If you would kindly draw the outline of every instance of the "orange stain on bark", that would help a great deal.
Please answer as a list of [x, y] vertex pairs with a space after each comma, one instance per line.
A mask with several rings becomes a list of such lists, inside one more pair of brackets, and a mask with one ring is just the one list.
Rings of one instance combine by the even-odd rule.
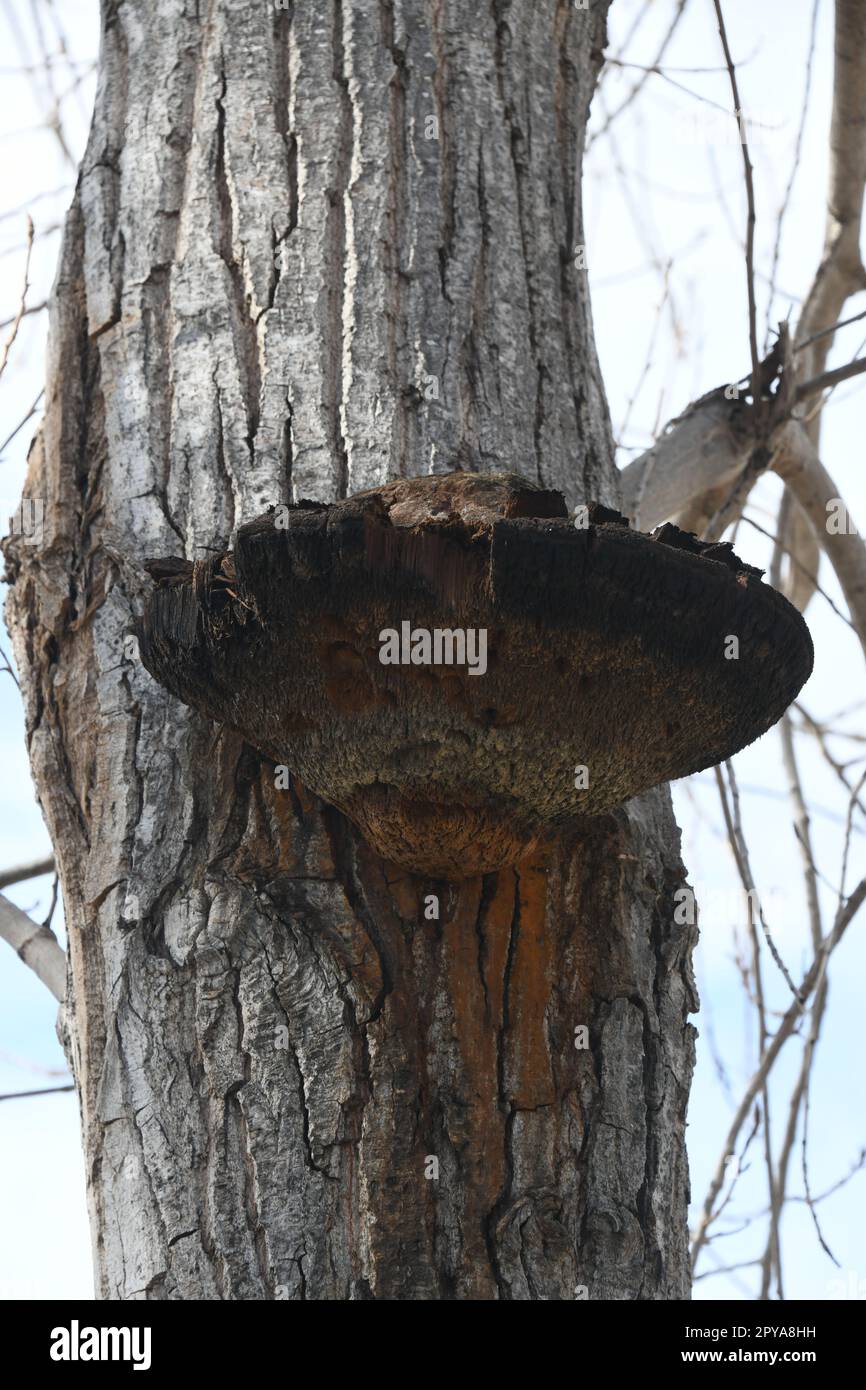
[[551, 940], [547, 925], [547, 875], [543, 859], [535, 858], [523, 862], [518, 871], [518, 918], [506, 1001], [508, 1028], [506, 1039], [507, 1056], [506, 1085], [511, 1101], [520, 1108], [533, 1108], [555, 1101], [555, 1087], [546, 1030], [546, 1016], [551, 994]]

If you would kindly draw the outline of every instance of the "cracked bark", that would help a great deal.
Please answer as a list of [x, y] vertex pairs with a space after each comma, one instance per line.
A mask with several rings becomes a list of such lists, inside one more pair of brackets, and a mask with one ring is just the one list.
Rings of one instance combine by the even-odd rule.
[[[585, 282], [570, 253], [583, 236], [576, 179], [606, 6], [581, 11], [562, 0], [480, 10], [465, 0], [340, 1], [279, 11], [253, 0], [107, 5], [94, 126], [67, 224], [53, 307], [46, 421], [31, 453], [28, 495], [46, 499], [44, 545], [7, 547], [11, 623], [26, 701], [30, 756], [61, 872], [70, 939], [69, 1044], [80, 1094], [98, 1294], [103, 1298], [521, 1299], [688, 1297], [684, 1123], [693, 1052], [692, 929], [674, 923], [673, 896], [684, 877], [668, 793], [643, 795], [552, 859], [455, 885], [420, 881], [377, 859], [342, 816], [297, 785], [277, 791], [271, 765], [169, 697], [136, 662], [125, 639], [144, 595], [143, 557], [179, 552], [194, 560], [230, 544], [234, 526], [284, 499], [336, 497], [402, 474], [506, 467], [581, 499], [617, 504], [616, 476]], [[424, 917], [429, 894], [440, 898], [439, 920]], [[574, 1047], [578, 1026], [589, 1027], [589, 1048]], [[429, 1155], [439, 1159], [439, 1179], [424, 1178]]]

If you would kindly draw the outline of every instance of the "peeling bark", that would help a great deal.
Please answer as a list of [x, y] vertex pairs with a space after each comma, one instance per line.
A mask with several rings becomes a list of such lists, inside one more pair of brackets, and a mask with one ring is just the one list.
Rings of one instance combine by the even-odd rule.
[[673, 896], [685, 877], [667, 792], [653, 791], [597, 822], [591, 835], [554, 856], [456, 884], [422, 882], [376, 859], [347, 820], [296, 784], [281, 792], [259, 754], [169, 697], [143, 670], [127, 637], [145, 596], [144, 557], [179, 553], [192, 562], [229, 548], [237, 525], [283, 500], [336, 498], [405, 474], [512, 469], [567, 497], [617, 504], [617, 482], [585, 281], [571, 254], [582, 236], [578, 171], [607, 7], [552, 0], [479, 9], [465, 0], [340, 0], [281, 11], [255, 0], [174, 0], [144, 7], [104, 0], [101, 66], [94, 124], [67, 225], [54, 297], [45, 425], [31, 452], [27, 494], [46, 501], [43, 545], [8, 544], [9, 618], [26, 701], [29, 750], [62, 881], [70, 944], [69, 1045], [81, 1102], [98, 1296], [158, 1299], [530, 1299], [687, 1297], [685, 1113], [693, 1056], [692, 928], [674, 922]]

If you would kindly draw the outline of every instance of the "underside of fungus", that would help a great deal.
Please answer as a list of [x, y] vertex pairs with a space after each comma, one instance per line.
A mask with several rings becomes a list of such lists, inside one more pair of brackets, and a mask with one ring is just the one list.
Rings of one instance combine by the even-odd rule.
[[456, 879], [513, 864], [546, 838], [611, 810], [641, 791], [718, 763], [758, 737], [779, 719], [812, 670], [812, 643], [800, 614], [725, 544], [706, 544], [668, 524], [650, 536], [632, 530], [618, 513], [593, 505], [572, 519], [560, 494], [542, 490], [514, 475], [454, 474], [398, 481], [329, 506], [309, 501], [273, 509], [239, 529], [234, 550], [199, 562], [167, 557], [146, 564], [156, 586], [138, 627], [141, 655], [147, 670], [184, 703], [242, 733], [250, 744], [351, 818], [380, 855], [426, 877]]

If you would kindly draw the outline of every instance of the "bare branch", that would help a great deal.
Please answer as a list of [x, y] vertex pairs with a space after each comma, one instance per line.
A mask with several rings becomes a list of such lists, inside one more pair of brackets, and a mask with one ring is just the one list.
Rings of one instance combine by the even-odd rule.
[[[861, 1149], [858, 1159], [852, 1164], [848, 1172], [821, 1193], [813, 1196], [811, 1200], [816, 1206], [846, 1186], [866, 1165], [866, 1149]], [[793, 1195], [790, 1200], [796, 1202], [805, 1202], [805, 1196]]]
[[764, 916], [751, 867], [741, 818], [739, 792], [732, 763], [728, 761], [723, 765], [729, 777], [731, 796], [729, 801], [720, 766], [714, 769], [730, 846], [746, 897], [753, 951], [753, 972], [762, 1036], [766, 1033], [765, 1012], [759, 957], [759, 944], [754, 922], [753, 904], [757, 903], [759, 920], [772, 955], [792, 992], [796, 995], [796, 987], [773, 942]]
[[27, 220], [27, 233], [25, 262], [22, 288], [20, 294], [19, 307], [13, 319], [10, 333], [0, 354], [0, 377], [4, 372], [8, 361], [9, 353], [17, 335], [19, 327], [26, 310], [26, 298], [29, 287], [29, 272], [34, 236], [34, 228], [32, 220], [28, 213]]
[[815, 333], [804, 341], [795, 344], [793, 350], [795, 354], [803, 350], [818, 340], [828, 336], [833, 336], [838, 331], [866, 318], [866, 310], [864, 310]]
[[770, 326], [775, 298], [775, 291], [781, 247], [783, 227], [800, 162], [811, 91], [818, 13], [820, 0], [814, 0], [811, 21], [803, 100], [791, 168], [777, 219], [770, 275], [770, 284], [767, 302], [767, 319], [765, 337], [765, 352], [769, 344]]
[[789, 780], [789, 793], [794, 814], [794, 829], [801, 856], [813, 949], [818, 951], [823, 934], [816, 870], [811, 838], [810, 820], [796, 758], [792, 724], [790, 715], [786, 713], [781, 720], [780, 727], [784, 767]]
[[836, 1266], [840, 1268], [840, 1263], [830, 1248], [823, 1233], [816, 1208], [815, 1201], [810, 1186], [808, 1167], [808, 1126], [810, 1111], [810, 1102], [811, 1064], [817, 1037], [817, 1025], [820, 1020], [816, 1020], [813, 1012], [813, 1023], [806, 1046], [808, 1064], [804, 1059], [804, 1067], [806, 1075], [803, 1110], [803, 1127], [801, 1143], [801, 1167], [805, 1198], [819, 1242], [822, 1248]]
[[[866, 274], [860, 258], [859, 241], [866, 173], [866, 10], [858, 0], [836, 0], [835, 68], [827, 226], [820, 265], [804, 304], [796, 334], [797, 376], [810, 383], [809, 392], [844, 378], [854, 367], [839, 369], [843, 375], [822, 382], [828, 350], [848, 296], [866, 287]], [[651, 528], [711, 493], [731, 497], [740, 473], [749, 466], [756, 437], [734, 392], [718, 388], [689, 407], [648, 451], [632, 461], [620, 474], [624, 508], [641, 527]], [[819, 518], [798, 497], [831, 561], [826, 539], [825, 515]], [[799, 428], [807, 434], [817, 455], [820, 421], [817, 415]], [[748, 477], [736, 495], [739, 506], [754, 479]], [[755, 400], [756, 381], [752, 359], [752, 393]]]
[[809, 397], [866, 371], [866, 358], [860, 358], [840, 367], [823, 372], [816, 377], [797, 386], [794, 397], [799, 401]]
[[[789, 777], [790, 792], [795, 818], [794, 824], [803, 862], [812, 943], [817, 955], [820, 948], [823, 932], [817, 886], [817, 875], [812, 847], [809, 818], [796, 759], [790, 715], [785, 714], [781, 727], [784, 764]], [[827, 1001], [828, 984], [825, 976], [818, 987], [811, 1008], [809, 1042], [804, 1049], [800, 1070], [790, 1101], [787, 1122], [776, 1172], [775, 1191], [780, 1208], [787, 1199], [788, 1170], [802, 1106], [808, 1103], [808, 1090], [815, 1050]], [[772, 1232], [768, 1238], [763, 1262], [765, 1266], [773, 1251]]]
[[784, 576], [770, 581], [779, 588], [801, 612], [805, 612], [815, 593], [819, 592], [826, 596], [818, 581], [821, 557], [821, 551], [812, 525], [788, 488], [783, 488], [777, 522], [780, 549], [789, 561]]
[[59, 1002], [64, 1000], [66, 979], [66, 957], [51, 929], [32, 922], [30, 917], [0, 893], [0, 936], [16, 950], [20, 958], [31, 968]]
[[0, 662], [3, 662], [0, 666], [0, 672], [9, 674], [16, 686], [20, 689], [20, 684], [14, 669], [2, 645], [0, 645]]
[[866, 276], [860, 255], [859, 243], [866, 175], [866, 10], [860, 0], [835, 0], [835, 56], [833, 102], [830, 137], [830, 172], [827, 202], [828, 214], [822, 258], [798, 325], [796, 340], [802, 346], [807, 339], [813, 338], [812, 354], [805, 369], [812, 376], [823, 369], [827, 348], [826, 339], [814, 336], [837, 321], [848, 296], [866, 287]]
[[2, 443], [0, 443], [0, 456], [28, 421], [35, 413], [44, 394], [44, 387], [41, 388], [26, 414], [22, 418]]
[[791, 420], [783, 427], [779, 436], [779, 446], [771, 463], [772, 468], [783, 478], [810, 520], [817, 538], [833, 567], [844, 594], [851, 618], [866, 655], [866, 548], [860, 535], [846, 530], [837, 532], [828, 528], [829, 508], [841, 501], [837, 486], [824, 467], [806, 430], [799, 421]]
[[748, 433], [744, 428], [738, 403], [725, 398], [724, 387], [719, 387], [690, 405], [683, 414], [671, 422], [653, 446], [625, 467], [620, 474], [623, 508], [637, 526], [648, 531], [679, 512], [689, 501], [715, 488], [730, 490], [749, 458], [751, 443]]
[[866, 900], [866, 877], [860, 882], [837, 913], [833, 928], [824, 939], [820, 948], [802, 981], [797, 997], [792, 1001], [747, 1087], [731, 1123], [721, 1156], [706, 1196], [692, 1249], [693, 1264], [708, 1238], [708, 1228], [714, 1216], [715, 1203], [724, 1182], [727, 1163], [734, 1151], [739, 1132], [785, 1043], [793, 1034], [812, 991], [823, 981], [827, 962], [859, 909]]
[[677, 0], [677, 8], [667, 31], [660, 44], [653, 62], [632, 87], [622, 102], [607, 117], [601, 128], [593, 135], [588, 143], [588, 147], [607, 132], [612, 123], [629, 107], [639, 94], [651, 72], [656, 72], [680, 21], [687, 0]]
[[0, 329], [8, 327], [21, 318], [45, 311], [48, 307], [47, 300], [32, 306], [25, 307], [22, 313], [10, 317], [4, 320], [0, 321]]
[[[0, 212], [0, 223], [4, 222], [29, 211], [37, 203], [46, 199], [53, 199], [68, 194], [71, 186], [68, 182], [59, 187], [34, 193], [27, 202], [10, 209]], [[5, 71], [0, 67], [0, 76]]]
[[0, 870], [0, 890], [13, 884], [46, 874], [55, 872], [55, 861], [53, 856], [47, 856], [37, 860], [5, 870]]
[[668, 301], [671, 261], [664, 268], [661, 294], [657, 306], [646, 354], [644, 365], [634, 389], [627, 403], [625, 413], [617, 432], [617, 437], [621, 439], [627, 434], [633, 409], [645, 381], [653, 365], [655, 349], [665, 307]]
[[0, 1094], [0, 1101], [4, 1101], [13, 1099], [37, 1097], [42, 1095], [59, 1093], [64, 1092], [70, 1092], [75, 1090], [74, 1084], [68, 1084], [66, 1085], [43, 1088], [21, 1092]]
[[740, 129], [740, 141], [743, 159], [747, 201], [746, 264], [749, 322], [749, 336], [752, 370], [751, 375], [752, 397], [756, 418], [761, 416], [760, 361], [757, 338], [757, 309], [755, 293], [754, 248], [754, 234], [756, 217], [753, 172], [746, 136], [735, 68], [729, 46], [720, 0], [714, 0], [719, 32], [728, 70], [734, 105], [734, 116]]
[[714, 1277], [718, 1275], [728, 1275], [740, 1270], [754, 1267], [762, 1263], [757, 1259], [752, 1259], [727, 1266], [719, 1265], [718, 1267], [703, 1271], [695, 1275], [696, 1282], [706, 1278]]
[[[771, 937], [757, 893], [741, 818], [739, 792], [732, 762], [725, 763], [732, 799], [729, 805], [721, 769], [715, 769], [724, 817], [731, 847], [746, 894], [749, 935], [751, 947], [751, 974], [754, 982], [756, 1011], [759, 1030], [759, 1058], [765, 1054], [768, 1039], [767, 1016], [761, 966], [760, 942], [755, 923], [754, 902], [757, 898], [759, 921], [774, 958], [794, 994], [796, 989]], [[779, 1228], [781, 1208], [776, 1187], [772, 1152], [769, 1089], [765, 1079], [761, 1092], [763, 1119], [764, 1156], [766, 1169], [770, 1212], [770, 1231], [762, 1267], [762, 1298], [766, 1297], [774, 1265], [780, 1282], [781, 1270]]]
[[[809, 588], [819, 593], [837, 617], [855, 632], [854, 624], [838, 606], [822, 586], [818, 584], [814, 569], [808, 569], [802, 562], [784, 543], [780, 533], [775, 534], [762, 526], [751, 517], [744, 514], [741, 521], [756, 530], [774, 543], [780, 555], [787, 555], [793, 569], [802, 574], [809, 583]], [[775, 588], [784, 589], [793, 603], [795, 588], [791, 580], [784, 586], [779, 576], [770, 572], [769, 581]], [[791, 497], [787, 490], [783, 495], [783, 500]]]
[[[824, 758], [848, 792], [849, 796], [855, 793], [846, 775], [844, 766], [834, 758], [827, 744], [827, 736], [833, 732], [813, 718], [801, 703], [795, 701], [795, 706], [804, 721], [804, 728], [814, 735]], [[856, 804], [861, 813], [866, 817], [866, 805], [858, 797]]]

